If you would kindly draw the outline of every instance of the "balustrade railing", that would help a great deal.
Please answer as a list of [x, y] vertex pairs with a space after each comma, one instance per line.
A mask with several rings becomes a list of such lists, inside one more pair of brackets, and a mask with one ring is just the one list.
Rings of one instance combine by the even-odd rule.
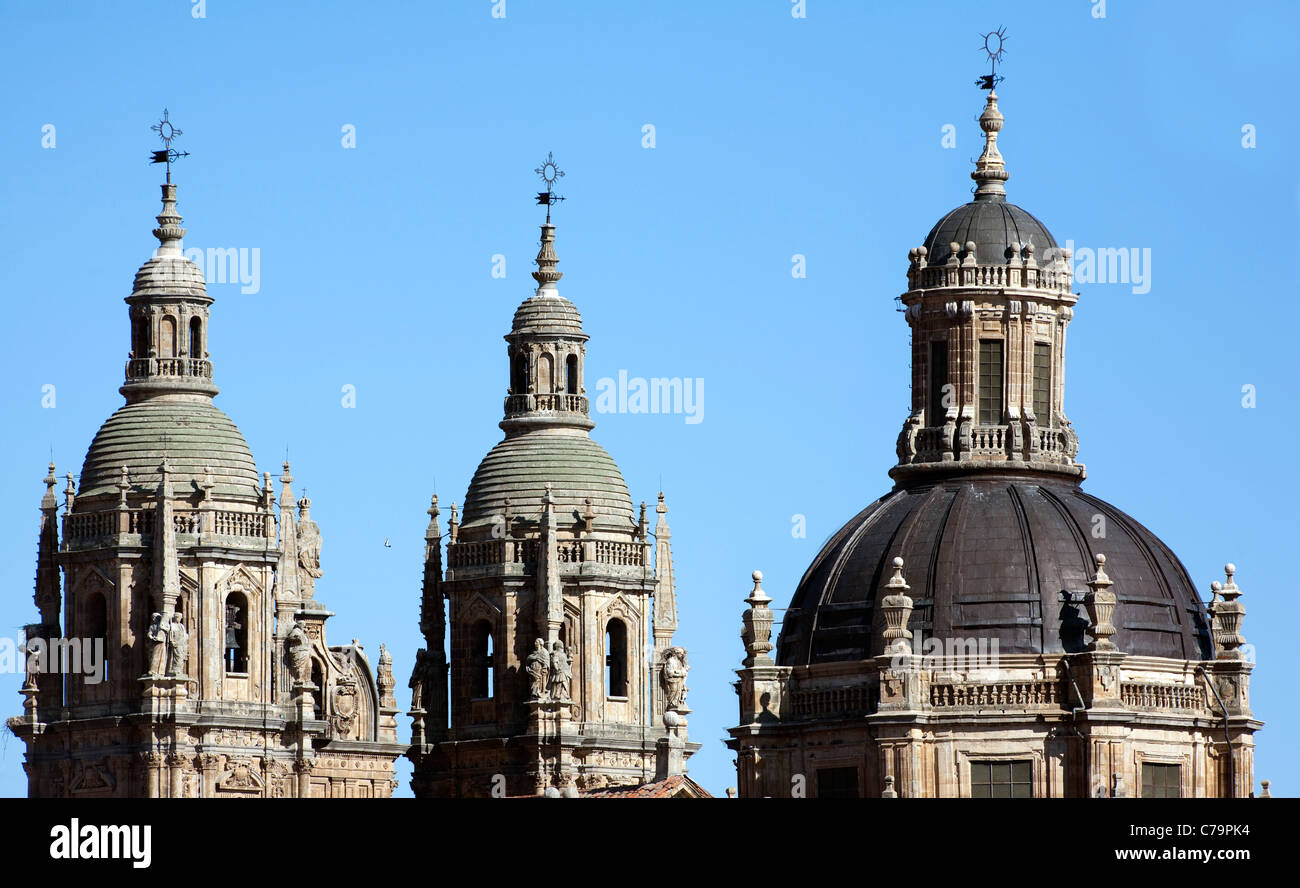
[[1069, 273], [1035, 266], [1031, 267], [1004, 265], [953, 266], [937, 265], [911, 271], [913, 289], [928, 289], [955, 286], [1015, 287], [1051, 290], [1069, 294], [1072, 279]]
[[181, 357], [156, 358], [141, 358], [128, 360], [126, 366], [126, 377], [131, 380], [161, 377], [196, 378], [212, 379], [212, 362], [204, 359]]
[[[503, 564], [507, 562], [518, 564], [535, 563], [539, 544], [536, 539], [515, 540], [495, 539], [494, 540], [457, 542], [448, 548], [448, 565], [453, 568], [479, 567]], [[559, 541], [556, 546], [559, 563], [576, 564], [587, 562], [588, 544], [593, 542], [594, 557], [590, 563], [620, 566], [644, 566], [646, 562], [645, 544], [640, 543], [597, 540], [591, 541], [577, 539]]]
[[[153, 535], [156, 527], [156, 508], [122, 510], [118, 509], [66, 515], [63, 522], [63, 540], [70, 543], [117, 536], [121, 534], [145, 536]], [[199, 509], [195, 510], [177, 510], [173, 513], [172, 524], [175, 534], [200, 534], [239, 538], [265, 538], [273, 525], [268, 525], [268, 514], [261, 512], [247, 512]]]
[[1132, 709], [1149, 710], [1185, 710], [1200, 711], [1208, 708], [1206, 694], [1203, 688], [1197, 685], [1178, 685], [1143, 682], [1126, 682], [1121, 684], [1121, 699], [1124, 705]]
[[936, 708], [1060, 706], [1062, 698], [1060, 682], [1045, 680], [1014, 680], [985, 683], [935, 684], [930, 685], [930, 704]]
[[586, 396], [564, 393], [546, 393], [544, 394], [526, 394], [508, 395], [505, 400], [505, 413], [509, 416], [540, 412], [588, 413], [588, 400]]

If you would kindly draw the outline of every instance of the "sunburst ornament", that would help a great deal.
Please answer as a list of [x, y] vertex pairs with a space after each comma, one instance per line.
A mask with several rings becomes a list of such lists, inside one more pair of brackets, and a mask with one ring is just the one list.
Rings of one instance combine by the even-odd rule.
[[164, 145], [163, 149], [151, 152], [150, 163], [166, 163], [167, 175], [166, 181], [170, 184], [170, 163], [182, 157], [188, 156], [188, 152], [179, 152], [171, 148], [171, 141], [184, 134], [169, 121], [169, 111], [165, 107], [163, 116], [159, 122], [151, 126], [151, 130], [157, 133]]
[[159, 134], [159, 136], [165, 147], [169, 149], [172, 141], [183, 133], [170, 122], [168, 109], [165, 108], [163, 116], [160, 121], [152, 126], [151, 130]]
[[547, 186], [547, 191], [537, 193], [537, 204], [547, 206], [547, 213], [546, 222], [550, 222], [551, 207], [566, 198], [553, 193], [553, 187], [556, 181], [565, 175], [554, 160], [552, 152], [548, 152], [547, 159], [534, 171]]
[[1002, 61], [1005, 54], [1006, 32], [1006, 27], [1001, 27], [982, 35], [982, 48], [985, 52], [990, 63], [990, 74], [982, 75], [977, 81], [977, 85], [982, 89], [992, 90], [1004, 78], [996, 73], [996, 65]]

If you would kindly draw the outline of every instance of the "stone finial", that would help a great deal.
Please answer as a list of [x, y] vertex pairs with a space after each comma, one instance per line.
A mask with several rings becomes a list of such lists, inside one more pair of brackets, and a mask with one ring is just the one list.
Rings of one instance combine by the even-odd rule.
[[903, 576], [904, 560], [900, 557], [895, 557], [892, 562], [893, 574], [883, 588], [886, 593], [880, 600], [880, 607], [884, 623], [884, 629], [882, 635], [884, 642], [884, 654], [912, 654], [911, 642], [912, 634], [906, 627], [913, 609], [913, 601], [907, 593], [910, 588]]
[[894, 787], [895, 779], [893, 775], [886, 775], [884, 778], [884, 787], [882, 793], [882, 798], [899, 798], [898, 794]]
[[159, 241], [160, 245], [156, 252], [157, 256], [183, 256], [182, 242], [187, 230], [180, 226], [183, 220], [177, 210], [177, 185], [170, 183], [162, 184], [162, 210], [156, 218], [159, 226], [153, 230], [153, 234]]
[[997, 144], [998, 134], [1003, 127], [1004, 119], [998, 108], [996, 91], [990, 90], [986, 100], [986, 106], [979, 119], [980, 126], [985, 134], [985, 145], [982, 153], [976, 163], [976, 169], [970, 176], [978, 184], [975, 193], [976, 199], [1004, 199], [1006, 194], [1004, 184], [1009, 178]]
[[58, 506], [55, 491], [57, 485], [56, 468], [55, 463], [51, 462], [48, 466], [48, 473], [44, 480], [47, 489], [42, 499], [42, 503], [41, 507], [42, 511], [56, 510]]
[[548, 481], [545, 485], [545, 491], [542, 500], [543, 505], [548, 507], [553, 505], [554, 501], [552, 483]]
[[381, 643], [376, 676], [376, 684], [379, 695], [379, 704], [380, 708], [396, 709], [397, 705], [394, 694], [395, 681], [392, 671], [392, 657], [385, 644]]
[[1086, 631], [1094, 638], [1092, 649], [1100, 651], [1117, 651], [1117, 645], [1111, 640], [1117, 631], [1112, 621], [1118, 597], [1109, 589], [1113, 584], [1104, 569], [1106, 555], [1098, 553], [1095, 558], [1097, 568], [1093, 577], [1088, 583], [1090, 590], [1085, 596], [1084, 603], [1089, 616], [1090, 624]]
[[1224, 566], [1226, 580], [1219, 589], [1215, 590], [1216, 598], [1221, 597], [1213, 606], [1213, 632], [1218, 660], [1244, 660], [1245, 655], [1241, 648], [1246, 640], [1240, 633], [1245, 613], [1245, 606], [1238, 600], [1243, 593], [1236, 584], [1234, 578], [1236, 569], [1234, 564], [1229, 563]]
[[205, 465], [199, 486], [203, 493], [202, 498], [204, 502], [210, 502], [212, 495], [212, 491], [215, 486], [213, 471], [210, 465]]
[[459, 528], [460, 524], [457, 511], [457, 504], [453, 502], [450, 509], [450, 517], [448, 522], [449, 526], [449, 536], [450, 542], [454, 544], [458, 541]]
[[1261, 791], [1260, 798], [1272, 798], [1270, 790], [1271, 782], [1270, 780], [1261, 780]]
[[554, 248], [555, 236], [555, 226], [548, 222], [541, 226], [541, 245], [535, 261], [538, 267], [538, 271], [532, 272], [532, 276], [538, 284], [537, 296], [545, 295], [558, 296], [558, 291], [555, 285], [564, 275], [556, 269], [559, 261]]
[[131, 486], [129, 478], [129, 471], [127, 466], [121, 465], [119, 479], [116, 485], [119, 492], [119, 509], [124, 510], [127, 508], [127, 496]]
[[426, 541], [438, 540], [441, 536], [439, 523], [438, 520], [440, 513], [438, 505], [438, 496], [434, 493], [431, 500], [431, 505], [427, 512], [430, 517], [430, 520], [426, 530]]
[[761, 571], [755, 570], [752, 574], [754, 588], [745, 600], [751, 606], [744, 612], [742, 636], [746, 647], [747, 656], [742, 662], [745, 667], [766, 666], [776, 665], [769, 655], [773, 648], [771, 641], [771, 632], [774, 620], [774, 614], [769, 605], [770, 599], [761, 587], [763, 576]]
[[74, 506], [77, 494], [76, 487], [73, 474], [70, 472], [66, 474], [65, 505], [68, 512], [71, 512]]
[[[594, 528], [594, 523], [596, 516], [591, 498], [587, 497], [584, 501], [584, 505], [583, 520], [585, 533], [591, 533]], [[641, 510], [644, 517], [644, 503]]]

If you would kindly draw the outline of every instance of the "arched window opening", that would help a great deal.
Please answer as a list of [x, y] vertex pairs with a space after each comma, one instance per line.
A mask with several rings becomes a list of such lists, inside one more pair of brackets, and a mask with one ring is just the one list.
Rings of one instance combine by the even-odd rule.
[[143, 318], [134, 318], [132, 322], [132, 329], [131, 350], [134, 358], [145, 358], [149, 356], [149, 328], [148, 321]]
[[625, 623], [618, 619], [611, 619], [607, 625], [606, 640], [605, 684], [607, 696], [623, 698], [628, 697], [627, 674], [627, 632]]
[[520, 395], [528, 393], [528, 360], [526, 355], [518, 354], [512, 363], [511, 388], [512, 394]]
[[202, 333], [202, 320], [198, 317], [194, 317], [190, 319], [189, 330], [189, 336], [188, 353], [191, 358], [203, 358]]
[[579, 394], [578, 361], [576, 355], [570, 354], [566, 359], [566, 379], [567, 393], [573, 395]]
[[107, 602], [103, 594], [99, 592], [92, 592], [87, 599], [84, 606], [84, 638], [91, 640], [92, 645], [96, 644], [95, 640], [100, 639], [101, 650], [106, 654], [100, 660], [99, 664], [98, 681], [103, 683], [107, 678], [107, 660], [108, 642], [107, 638], [108, 622]]
[[471, 634], [471, 697], [477, 699], [487, 699], [493, 697], [493, 679], [494, 642], [491, 625], [486, 621], [480, 621], [474, 625]]
[[159, 357], [176, 357], [178, 344], [176, 340], [176, 321], [172, 316], [167, 316], [162, 319]]
[[548, 353], [541, 353], [538, 363], [538, 394], [549, 394], [553, 392], [553, 381], [554, 377], [553, 366], [553, 357]]
[[225, 623], [224, 646], [225, 672], [230, 673], [248, 673], [248, 614], [247, 599], [240, 591], [232, 591], [227, 597], [225, 605]]
[[312, 658], [311, 681], [314, 688], [312, 692], [314, 718], [321, 721], [324, 717], [323, 694], [324, 675], [320, 662]]

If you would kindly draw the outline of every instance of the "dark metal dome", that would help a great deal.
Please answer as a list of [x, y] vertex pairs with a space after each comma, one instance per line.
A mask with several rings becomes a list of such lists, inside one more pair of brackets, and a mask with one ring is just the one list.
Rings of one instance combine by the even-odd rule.
[[1007, 260], [1006, 250], [1013, 242], [1022, 246], [1032, 242], [1037, 261], [1044, 262], [1049, 255], [1048, 250], [1057, 247], [1057, 242], [1043, 223], [1027, 211], [1002, 199], [976, 199], [949, 212], [931, 229], [924, 242], [927, 253], [927, 263], [932, 266], [945, 264], [951, 252], [950, 243], [957, 242], [963, 249], [970, 240], [976, 244], [976, 263], [983, 265], [1004, 264]]
[[[1114, 618], [1119, 649], [1130, 654], [1194, 660], [1212, 657], [1207, 614], [1182, 563], [1154, 534], [1115, 507], [1082, 491], [1075, 482], [1027, 475], [986, 475], [899, 488], [867, 507], [828, 541], [801, 581], [786, 614], [778, 644], [777, 663], [791, 665], [862, 659], [884, 651], [873, 603], [890, 576], [892, 558], [902, 556], [915, 607], [908, 627], [932, 639], [996, 639], [1001, 654], [1070, 652], [1084, 649], [1087, 616], [1081, 604], [1064, 602], [1063, 590], [1080, 600], [1094, 569], [1094, 555], [1102, 552], [1119, 601]], [[1094, 528], [1104, 529], [1105, 538], [1094, 538]]]

